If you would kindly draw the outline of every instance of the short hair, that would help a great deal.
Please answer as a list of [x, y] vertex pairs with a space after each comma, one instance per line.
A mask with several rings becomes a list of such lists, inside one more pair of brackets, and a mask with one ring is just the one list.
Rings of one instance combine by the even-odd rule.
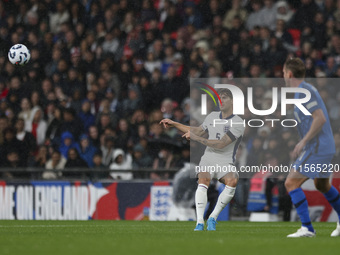
[[55, 154], [59, 154], [57, 155], [61, 156], [61, 152], [56, 149], [54, 151], [53, 149], [52, 155]]
[[101, 151], [97, 151], [93, 156], [93, 158], [96, 157], [103, 157], [103, 153]]
[[303, 78], [305, 77], [305, 73], [306, 71], [304, 62], [299, 58], [289, 58], [285, 63], [285, 69], [290, 70], [295, 78]]
[[67, 113], [73, 116], [74, 118], [76, 115], [76, 111], [72, 108], [65, 108], [67, 109], [63, 109], [65, 110], [62, 112]]
[[3, 131], [3, 135], [7, 134], [8, 133], [12, 133], [14, 136], [16, 134], [16, 130], [12, 127], [6, 127]]
[[17, 118], [15, 123], [16, 123], [20, 122], [18, 121], [25, 122], [24, 118], [20, 117], [18, 118]]
[[218, 91], [217, 91], [219, 95], [223, 95], [223, 94], [227, 96], [232, 99], [233, 99], [233, 96], [230, 90], [226, 88], [221, 88], [223, 89], [218, 89]]

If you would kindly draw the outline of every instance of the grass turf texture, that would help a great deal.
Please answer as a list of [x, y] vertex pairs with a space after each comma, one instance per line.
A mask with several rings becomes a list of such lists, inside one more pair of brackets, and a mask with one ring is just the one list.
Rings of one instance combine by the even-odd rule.
[[15, 254], [25, 255], [84, 254], [134, 254], [138, 255], [151, 254], [237, 254], [283, 254], [287, 255], [298, 254], [338, 254], [340, 245], [340, 238], [331, 238], [330, 233], [335, 229], [336, 223], [313, 223], [318, 235], [314, 238], [287, 239], [286, 235], [295, 232], [299, 227], [299, 223], [295, 222], [260, 223], [240, 222], [219, 222], [215, 232], [194, 232], [195, 222], [189, 222], [109, 221], [0, 221], [0, 255]]

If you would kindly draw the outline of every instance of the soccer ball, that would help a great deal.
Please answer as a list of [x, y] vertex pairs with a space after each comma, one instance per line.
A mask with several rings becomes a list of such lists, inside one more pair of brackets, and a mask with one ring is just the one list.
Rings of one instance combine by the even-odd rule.
[[8, 57], [10, 62], [14, 65], [24, 65], [28, 63], [30, 59], [31, 56], [30, 52], [25, 45], [21, 44], [15, 44], [15, 45], [11, 47], [8, 53]]

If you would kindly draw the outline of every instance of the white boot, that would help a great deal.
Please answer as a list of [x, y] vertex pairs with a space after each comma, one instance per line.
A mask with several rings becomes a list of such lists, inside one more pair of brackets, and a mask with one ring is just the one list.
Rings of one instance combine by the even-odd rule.
[[340, 236], [340, 226], [339, 222], [337, 222], [337, 226], [335, 230], [331, 233], [331, 237], [335, 237]]

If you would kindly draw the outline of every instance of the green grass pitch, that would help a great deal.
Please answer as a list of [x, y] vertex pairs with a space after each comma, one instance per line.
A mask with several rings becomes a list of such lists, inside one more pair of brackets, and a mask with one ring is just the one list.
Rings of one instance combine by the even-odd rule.
[[297, 222], [258, 223], [242, 222], [219, 222], [215, 232], [193, 232], [195, 222], [161, 222], [139, 221], [0, 221], [0, 255], [7, 255], [50, 255], [59, 254], [63, 255], [90, 254], [132, 254], [136, 255], [165, 254], [187, 254], [191, 255], [202, 254], [240, 255], [247, 254], [267, 254], [274, 255], [279, 254], [290, 255], [297, 254], [301, 255], [322, 254], [340, 254], [340, 238], [331, 238], [330, 234], [335, 227], [336, 223], [315, 223], [314, 226], [317, 232], [317, 237], [313, 238], [287, 239], [286, 235], [296, 231], [299, 226]]

